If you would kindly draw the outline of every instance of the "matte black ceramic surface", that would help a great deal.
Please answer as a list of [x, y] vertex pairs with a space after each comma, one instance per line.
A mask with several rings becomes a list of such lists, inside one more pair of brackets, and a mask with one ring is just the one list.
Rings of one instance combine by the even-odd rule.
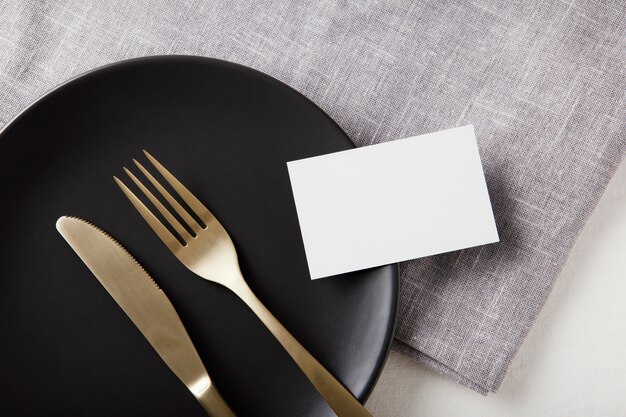
[[176, 260], [130, 205], [112, 180], [113, 175], [123, 176], [122, 166], [132, 164], [132, 157], [144, 161], [141, 149], [148, 149], [205, 203], [228, 230], [237, 247], [242, 270], [252, 289], [285, 326], [362, 401], [368, 395], [384, 362], [393, 331], [397, 293], [397, 271], [394, 265], [316, 281], [310, 281], [285, 161], [347, 149], [353, 146], [341, 129], [315, 105], [286, 85], [251, 69], [221, 61], [191, 57], [156, 57], [122, 62], [83, 75], [49, 93], [6, 126], [0, 134], [0, 414], [10, 416], [203, 416], [202, 410], [54, 228], [60, 215], [78, 215], [100, 226], [124, 244], [164, 290], [177, 309], [208, 370], [239, 416], [289, 417], [334, 415], [288, 356], [248, 308], [224, 288], [197, 277]]

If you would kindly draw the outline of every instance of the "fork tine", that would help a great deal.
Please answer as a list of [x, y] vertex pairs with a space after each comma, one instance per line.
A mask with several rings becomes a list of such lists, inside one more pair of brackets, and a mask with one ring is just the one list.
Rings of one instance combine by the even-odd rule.
[[181, 206], [181, 205], [154, 177], [141, 163], [134, 159], [132, 160], [141, 171], [144, 175], [168, 202], [195, 233], [199, 233], [202, 228], [194, 218], [190, 215], [186, 209]]
[[151, 155], [145, 150], [143, 152], [154, 166], [181, 197], [185, 202], [206, 225], [215, 219], [211, 212], [181, 183], [162, 165]]
[[183, 247], [178, 240], [135, 195], [120, 179], [114, 176], [114, 180], [123, 192], [140, 214], [153, 230], [171, 251], [174, 252]]
[[131, 179], [141, 190], [148, 198], [172, 226], [180, 236], [186, 243], [190, 241], [192, 237], [189, 233], [180, 223], [160, 201], [155, 197], [153, 193], [144, 186], [141, 182], [131, 171], [124, 167], [124, 169], [127, 174]]

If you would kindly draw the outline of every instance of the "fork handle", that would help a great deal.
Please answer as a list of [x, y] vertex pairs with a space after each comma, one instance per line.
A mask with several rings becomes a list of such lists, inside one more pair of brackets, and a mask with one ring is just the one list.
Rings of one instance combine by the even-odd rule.
[[247, 285], [242, 285], [233, 290], [252, 310], [285, 349], [321, 395], [339, 417], [373, 417], [346, 388], [300, 344], [261, 302]]

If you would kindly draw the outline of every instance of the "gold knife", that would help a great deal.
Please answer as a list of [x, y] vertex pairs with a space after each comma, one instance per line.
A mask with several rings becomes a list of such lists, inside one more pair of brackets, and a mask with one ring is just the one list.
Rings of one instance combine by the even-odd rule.
[[210, 378], [190, 338], [172, 304], [164, 293], [135, 259], [116, 241], [102, 230], [82, 219], [64, 216], [58, 219], [56, 228], [140, 331], [176, 376], [186, 385], [208, 414], [213, 417], [234, 417], [235, 415], [220, 394]]

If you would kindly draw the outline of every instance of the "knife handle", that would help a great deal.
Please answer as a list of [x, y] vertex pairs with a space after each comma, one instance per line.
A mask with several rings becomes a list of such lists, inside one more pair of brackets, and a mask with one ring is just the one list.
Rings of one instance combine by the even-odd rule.
[[[337, 415], [341, 417], [373, 417], [354, 396], [322, 365], [303, 347], [260, 301], [246, 284], [239, 284], [235, 288], [231, 288], [253, 311], [280, 343]], [[241, 282], [245, 282], [242, 277]]]
[[210, 417], [236, 417], [236, 416], [213, 384], [206, 390], [195, 397]]

